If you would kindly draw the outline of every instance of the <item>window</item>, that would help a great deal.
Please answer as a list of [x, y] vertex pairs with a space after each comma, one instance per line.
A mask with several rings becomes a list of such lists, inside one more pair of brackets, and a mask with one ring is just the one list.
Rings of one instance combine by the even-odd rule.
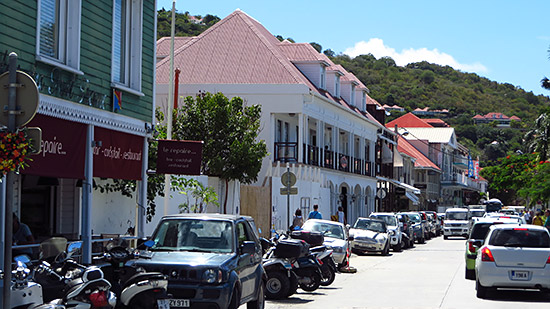
[[142, 23], [143, 9], [142, 0], [113, 0], [112, 67], [112, 77], [113, 87], [138, 95], [142, 96], [141, 89], [141, 73], [142, 51]]
[[340, 97], [340, 77], [338, 76], [336, 76], [335, 81], [335, 97], [338, 98]]
[[366, 111], [366, 95], [363, 91], [362, 93], [361, 102], [361, 109], [362, 111]]
[[351, 85], [351, 97], [350, 101], [351, 105], [356, 106], [356, 104], [355, 100], [356, 96], [355, 89], [356, 89], [355, 85]]
[[281, 120], [277, 120], [276, 137], [276, 142], [281, 142], [282, 140], [282, 122]]
[[38, 3], [36, 55], [37, 60], [63, 69], [78, 74], [84, 74], [79, 70], [80, 60], [80, 34], [81, 12], [81, 0], [39, 0]]
[[321, 65], [320, 72], [321, 76], [320, 77], [320, 89], [326, 90], [326, 67], [323, 65]]

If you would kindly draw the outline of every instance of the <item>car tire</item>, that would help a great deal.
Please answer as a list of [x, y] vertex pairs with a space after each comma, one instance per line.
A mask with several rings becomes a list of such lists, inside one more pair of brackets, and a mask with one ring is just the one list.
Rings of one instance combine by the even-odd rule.
[[291, 273], [291, 275], [289, 279], [290, 285], [289, 283], [289, 288], [287, 293], [287, 297], [289, 297], [297, 292], [298, 286], [298, 280], [295, 274], [293, 273]]
[[479, 280], [476, 280], [476, 296], [479, 298], [486, 298], [488, 290], [488, 288], [483, 286], [479, 283]]
[[279, 271], [272, 271], [267, 273], [268, 277], [266, 284], [265, 294], [267, 299], [282, 299], [287, 297], [290, 285], [290, 281], [288, 277], [285, 272]]
[[402, 251], [403, 246], [403, 242], [402, 241], [396, 245], [392, 248], [394, 252], [398, 252]]
[[321, 276], [316, 272], [312, 274], [311, 279], [312, 279], [310, 283], [308, 284], [300, 284], [300, 288], [308, 292], [312, 292], [318, 289], [321, 283]]
[[448, 236], [446, 235], [444, 235], [444, 240], [447, 240], [448, 238]]
[[258, 293], [256, 299], [256, 300], [248, 302], [247, 305], [247, 309], [264, 309], [265, 307], [265, 281], [264, 283], [263, 279], [258, 287]]
[[390, 246], [388, 242], [387, 241], [386, 245], [381, 253], [384, 257], [385, 256], [389, 255]]
[[426, 240], [425, 239], [424, 237], [423, 237], [419, 239], [418, 242], [420, 244], [424, 244]]
[[465, 279], [471, 280], [475, 280], [476, 279], [475, 276], [475, 271], [474, 269], [470, 270], [466, 268], [465, 269]]
[[233, 294], [232, 292], [230, 303], [229, 303], [227, 308], [230, 309], [236, 309], [240, 306], [239, 291], [237, 287], [236, 286], [233, 290]]

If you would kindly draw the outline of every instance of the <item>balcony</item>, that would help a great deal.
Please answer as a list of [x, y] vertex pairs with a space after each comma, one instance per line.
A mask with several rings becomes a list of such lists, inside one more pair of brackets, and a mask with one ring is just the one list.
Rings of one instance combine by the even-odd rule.
[[298, 144], [295, 142], [276, 142], [275, 145], [275, 161], [285, 162], [298, 162], [298, 155], [297, 150]]

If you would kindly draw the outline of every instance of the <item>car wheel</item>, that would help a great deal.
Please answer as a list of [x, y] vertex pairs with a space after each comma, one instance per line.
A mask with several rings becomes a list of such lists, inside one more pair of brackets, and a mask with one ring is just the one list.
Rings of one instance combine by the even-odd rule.
[[290, 282], [288, 291], [287, 296], [288, 297], [296, 293], [298, 288], [298, 280], [295, 274], [293, 273], [292, 272], [289, 281]]
[[474, 269], [470, 270], [466, 268], [465, 269], [465, 279], [473, 280], [477, 279], [475, 277], [475, 271]]
[[414, 247], [414, 239], [409, 239], [409, 246], [407, 247], [412, 248]]
[[233, 290], [233, 291], [229, 305], [228, 304], [228, 309], [237, 309], [240, 305], [239, 295], [239, 291], [237, 287], [236, 286]]
[[479, 283], [479, 280], [476, 280], [476, 296], [479, 298], [485, 298], [488, 290], [488, 288], [483, 286]]
[[399, 243], [393, 247], [393, 251], [395, 252], [399, 252], [402, 251], [403, 246], [403, 242], [401, 242]]
[[448, 236], [446, 235], [444, 235], [444, 240], [447, 240], [448, 238]]
[[419, 239], [418, 242], [420, 244], [424, 244], [425, 242], [425, 238], [423, 237]]
[[312, 292], [319, 288], [319, 287], [321, 283], [321, 276], [317, 273], [316, 272], [312, 274], [311, 278], [311, 282], [307, 284], [300, 284], [300, 289], [301, 287], [304, 291], [311, 292]]
[[389, 255], [389, 250], [390, 250], [389, 246], [390, 247], [388, 242], [387, 242], [385, 247], [384, 248], [382, 252], [382, 255], [385, 256]]
[[289, 279], [285, 273], [281, 271], [273, 271], [267, 273], [268, 277], [266, 284], [265, 294], [267, 299], [282, 299], [287, 297], [289, 289], [290, 283]]
[[263, 309], [265, 306], [265, 290], [264, 288], [265, 284], [262, 279], [262, 281], [258, 287], [258, 293], [256, 299], [256, 300], [247, 303], [247, 309]]

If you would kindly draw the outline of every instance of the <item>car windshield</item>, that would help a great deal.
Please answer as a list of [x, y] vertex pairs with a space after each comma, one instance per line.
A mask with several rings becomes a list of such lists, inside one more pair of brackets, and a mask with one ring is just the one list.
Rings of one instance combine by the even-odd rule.
[[446, 215], [446, 220], [467, 220], [468, 218], [468, 213], [466, 212], [447, 212]]
[[472, 210], [470, 211], [471, 217], [483, 217], [483, 216], [485, 213], [485, 211], [483, 210]]
[[334, 238], [340, 239], [344, 239], [344, 232], [341, 225], [326, 223], [315, 221], [308, 220], [303, 224], [302, 229], [306, 231], [314, 231], [323, 233], [324, 236]]
[[489, 244], [494, 246], [517, 247], [542, 248], [550, 248], [550, 238], [548, 235], [547, 231], [541, 230], [532, 230], [525, 228], [517, 228], [513, 229], [499, 229], [494, 231], [491, 235], [489, 242]]
[[473, 227], [471, 232], [470, 239], [483, 240], [484, 240], [487, 235], [489, 231], [490, 226], [494, 224], [495, 223], [476, 223]]
[[372, 217], [383, 220], [386, 224], [386, 225], [391, 226], [398, 226], [396, 218], [394, 216], [386, 215], [376, 215]]
[[152, 239], [155, 244], [149, 249], [153, 251], [191, 251], [206, 252], [229, 253], [234, 251], [234, 232], [232, 223], [228, 221], [216, 220], [209, 220], [189, 218], [183, 219], [171, 219], [162, 221], [156, 231]]
[[410, 214], [406, 215], [414, 222], [417, 223], [421, 222], [420, 216], [417, 214]]
[[365, 219], [358, 219], [354, 225], [354, 228], [359, 229], [370, 230], [375, 232], [386, 233], [386, 227], [384, 222], [382, 221], [377, 221]]

